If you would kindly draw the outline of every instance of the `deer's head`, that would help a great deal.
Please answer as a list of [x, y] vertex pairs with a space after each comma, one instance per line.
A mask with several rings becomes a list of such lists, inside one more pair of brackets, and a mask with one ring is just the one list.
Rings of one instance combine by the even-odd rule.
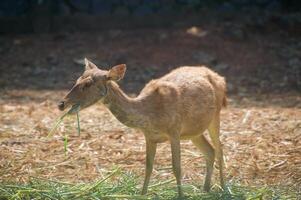
[[94, 63], [85, 58], [85, 70], [83, 74], [78, 78], [75, 84], [72, 88], [58, 105], [58, 108], [62, 111], [70, 106], [75, 106], [81, 109], [85, 108], [95, 103], [99, 100], [105, 97], [107, 93], [107, 88], [106, 83], [111, 80], [116, 81], [122, 79], [124, 75], [126, 70], [126, 64], [117, 65], [113, 67], [109, 70], [102, 70], [97, 67]]

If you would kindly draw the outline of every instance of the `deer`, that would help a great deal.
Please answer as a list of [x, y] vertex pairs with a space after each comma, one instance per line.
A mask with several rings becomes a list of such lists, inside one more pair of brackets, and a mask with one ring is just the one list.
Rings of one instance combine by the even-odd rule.
[[[160, 78], [152, 80], [141, 90], [140, 94], [135, 97], [129, 97], [119, 86], [117, 82], [124, 77], [126, 70], [126, 64], [121, 64], [111, 67], [110, 70], [105, 70], [98, 67], [85, 57], [85, 69], [72, 88], [58, 104], [58, 108], [62, 111], [70, 106], [79, 106], [80, 110], [88, 107], [99, 101], [106, 106], [115, 117], [123, 124], [127, 126], [141, 131], [144, 135], [146, 147], [145, 175], [141, 194], [145, 195], [147, 191], [153, 169], [153, 165], [156, 152], [157, 144], [168, 141], [170, 143], [171, 151], [173, 173], [176, 179], [178, 196], [183, 198], [183, 192], [181, 186], [181, 155], [180, 140], [191, 140], [194, 145], [203, 153], [206, 161], [206, 174], [203, 189], [208, 192], [211, 188], [211, 179], [213, 172], [215, 159], [218, 163], [220, 186], [225, 189], [224, 174], [224, 161], [222, 144], [220, 138], [220, 114], [221, 110], [227, 103], [225, 78], [205, 66], [184, 66], [177, 68]], [[209, 133], [210, 143], [204, 133], [207, 129]]]

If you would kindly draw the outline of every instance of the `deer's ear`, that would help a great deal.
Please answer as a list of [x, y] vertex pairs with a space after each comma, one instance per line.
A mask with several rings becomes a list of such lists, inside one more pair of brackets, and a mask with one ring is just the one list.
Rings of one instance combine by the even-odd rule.
[[84, 59], [85, 61], [85, 70], [96, 69], [97, 67], [97, 66], [86, 58]]
[[126, 65], [124, 64], [119, 64], [121, 65], [117, 65], [111, 68], [108, 73], [107, 78], [110, 80], [118, 81], [122, 79], [123, 78], [126, 71]]

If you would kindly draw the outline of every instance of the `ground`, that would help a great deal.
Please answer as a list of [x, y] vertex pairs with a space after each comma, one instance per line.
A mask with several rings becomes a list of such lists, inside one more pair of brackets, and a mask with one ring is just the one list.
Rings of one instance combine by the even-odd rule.
[[[121, 88], [131, 95], [137, 95], [145, 83], [164, 74], [177, 66], [205, 64], [227, 78], [229, 106], [221, 112], [221, 135], [227, 167], [225, 171], [228, 182], [238, 182], [244, 185], [273, 185], [294, 188], [300, 192], [301, 183], [301, 108], [299, 55], [301, 51], [300, 37], [275, 28], [261, 32], [248, 27], [241, 28], [212, 22], [194, 27], [182, 25], [178, 27], [160, 28], [144, 28], [132, 30], [109, 30], [90, 32], [67, 32], [38, 35], [34, 34], [1, 36], [0, 78], [0, 178], [1, 182], [9, 181], [26, 182], [31, 177], [35, 177], [72, 182], [90, 182], [100, 178], [115, 166], [119, 166], [125, 171], [131, 171], [142, 176], [144, 172], [145, 146], [144, 138], [141, 132], [125, 127], [116, 120], [102, 104], [98, 103], [80, 112], [81, 136], [77, 134], [75, 116], [68, 117], [53, 136], [47, 136], [56, 118], [61, 115], [56, 105], [83, 70], [82, 60], [85, 56], [106, 69], [115, 64], [127, 63], [125, 79], [120, 82]], [[192, 183], [201, 186], [205, 175], [205, 162], [203, 157], [190, 141], [182, 141], [182, 162], [184, 183]], [[159, 144], [152, 180], [164, 180], [172, 177], [170, 148], [168, 143]], [[64, 153], [64, 134], [68, 134], [67, 154]], [[218, 184], [218, 174], [216, 169], [213, 183]]]

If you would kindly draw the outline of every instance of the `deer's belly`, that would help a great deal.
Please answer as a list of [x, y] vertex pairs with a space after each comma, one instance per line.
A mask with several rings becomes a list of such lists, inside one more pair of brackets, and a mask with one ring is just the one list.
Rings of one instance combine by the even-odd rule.
[[187, 140], [191, 139], [196, 136], [199, 135], [205, 131], [201, 131], [203, 132], [186, 132], [185, 134], [185, 132], [180, 135], [181, 140]]
[[208, 127], [212, 119], [213, 118], [209, 115], [208, 115], [205, 117], [200, 118], [193, 120], [189, 120], [185, 122], [182, 124], [180, 133], [181, 139], [191, 139], [191, 138], [203, 133]]
[[145, 137], [150, 140], [157, 143], [161, 143], [167, 141], [168, 139], [167, 135], [164, 134], [159, 132], [153, 131], [154, 132], [150, 132], [146, 131], [148, 132], [144, 132]]

